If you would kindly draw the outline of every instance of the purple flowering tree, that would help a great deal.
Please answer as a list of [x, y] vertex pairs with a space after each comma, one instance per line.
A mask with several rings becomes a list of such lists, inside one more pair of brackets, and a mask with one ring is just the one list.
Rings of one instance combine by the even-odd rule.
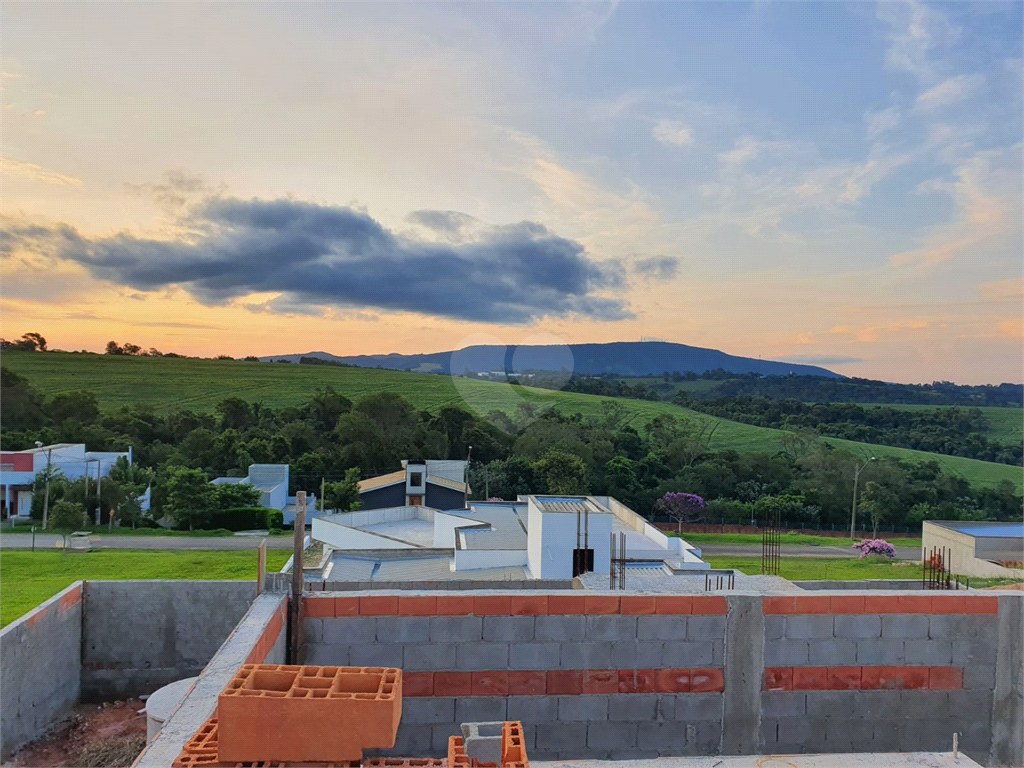
[[488, 497], [487, 500], [489, 502], [500, 502], [504, 500], [500, 497]]
[[705, 502], [703, 498], [695, 494], [671, 492], [667, 492], [663, 497], [655, 502], [654, 508], [655, 512], [664, 514], [677, 521], [679, 534], [681, 534], [681, 525], [685, 522], [689, 523], [702, 520], [705, 507]]
[[892, 558], [896, 558], [896, 551], [894, 546], [883, 539], [866, 539], [852, 546], [861, 551], [861, 558], [876, 555]]

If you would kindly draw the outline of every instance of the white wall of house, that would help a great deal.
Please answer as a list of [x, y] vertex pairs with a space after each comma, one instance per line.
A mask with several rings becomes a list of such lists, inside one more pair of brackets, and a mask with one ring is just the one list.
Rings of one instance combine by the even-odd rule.
[[375, 534], [322, 518], [314, 518], [312, 522], [312, 529], [311, 534], [313, 539], [324, 543], [337, 550], [380, 549], [416, 549], [413, 545]]
[[509, 566], [524, 566], [528, 564], [527, 550], [466, 550], [456, 549], [454, 555], [455, 571], [462, 571]]

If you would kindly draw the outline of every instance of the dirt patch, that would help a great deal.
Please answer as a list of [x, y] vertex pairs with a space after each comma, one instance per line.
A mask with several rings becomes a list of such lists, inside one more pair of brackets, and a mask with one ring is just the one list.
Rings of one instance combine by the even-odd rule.
[[52, 734], [28, 745], [14, 755], [4, 766], [22, 766], [34, 768], [81, 768], [85, 766], [106, 766], [110, 768], [130, 765], [145, 746], [147, 726], [145, 712], [138, 712], [146, 705], [141, 700], [134, 699], [99, 705], [78, 705], [70, 721]]

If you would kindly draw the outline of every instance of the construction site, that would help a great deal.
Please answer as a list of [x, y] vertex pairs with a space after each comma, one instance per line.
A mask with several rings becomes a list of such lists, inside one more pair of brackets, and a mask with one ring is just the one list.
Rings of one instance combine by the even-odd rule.
[[[515, 766], [557, 761], [609, 767], [618, 761], [649, 761], [652, 766], [1024, 765], [1024, 645], [1021, 634], [1024, 593], [968, 589], [951, 581], [817, 583], [809, 590], [779, 577], [653, 566], [657, 558], [699, 560], [699, 551], [686, 545], [631, 559], [622, 528], [632, 521], [622, 510], [610, 524], [582, 523], [602, 533], [599, 559], [571, 535], [581, 500], [543, 498], [538, 509], [564, 518], [565, 543], [527, 554], [579, 572], [532, 579], [467, 578], [453, 569], [451, 580], [325, 579], [322, 564], [262, 575], [257, 581], [79, 581], [2, 631], [2, 746], [4, 758], [56, 727], [77, 704], [148, 697], [149, 742], [133, 765], [143, 768], [218, 766]], [[436, 552], [364, 550], [371, 558], [438, 557]], [[302, 526], [294, 536], [298, 563], [308, 542]], [[615, 505], [592, 499], [597, 515]]]

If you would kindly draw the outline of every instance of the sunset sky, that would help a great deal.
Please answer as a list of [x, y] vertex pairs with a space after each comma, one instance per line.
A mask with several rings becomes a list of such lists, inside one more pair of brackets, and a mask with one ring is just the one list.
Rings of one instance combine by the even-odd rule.
[[413, 353], [458, 348], [474, 333], [518, 344], [549, 333], [569, 343], [659, 338], [749, 356], [819, 364], [844, 374], [904, 382], [996, 383], [1022, 380], [1022, 3], [887, 3], [883, 2], [367, 4], [3, 3], [1, 309], [4, 338], [38, 330], [55, 348], [101, 350], [110, 339], [186, 354]]

